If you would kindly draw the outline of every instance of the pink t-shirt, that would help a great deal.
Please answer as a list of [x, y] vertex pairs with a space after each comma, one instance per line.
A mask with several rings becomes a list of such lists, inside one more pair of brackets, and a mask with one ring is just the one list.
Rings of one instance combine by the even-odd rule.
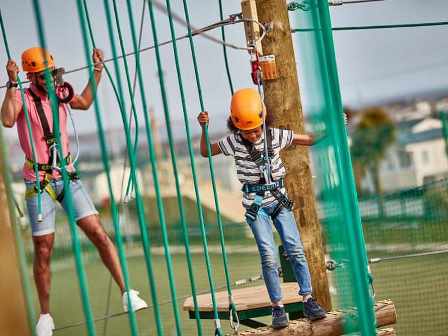
[[[33, 139], [36, 155], [36, 162], [48, 164], [50, 153], [44, 138], [44, 133], [33, 97], [29, 91], [31, 89], [34, 93], [40, 97], [43, 109], [45, 114], [51, 131], [53, 132], [53, 116], [50, 99], [46, 96], [41, 94], [32, 84], [30, 88], [25, 90], [24, 95], [32, 130]], [[21, 92], [17, 90], [16, 95], [18, 103], [21, 108], [17, 121], [17, 130], [20, 144], [26, 159], [33, 160], [32, 149], [30, 142], [29, 132], [22, 103]], [[61, 140], [63, 149], [64, 157], [68, 155], [69, 151], [69, 140], [67, 130], [67, 107], [63, 104], [59, 104], [59, 126], [61, 134]], [[23, 176], [26, 181], [36, 181], [34, 170], [24, 163]], [[61, 176], [58, 171], [54, 169], [52, 177], [57, 178]], [[44, 177], [45, 173], [40, 172], [40, 179]], [[69, 167], [70, 171], [74, 167]]]

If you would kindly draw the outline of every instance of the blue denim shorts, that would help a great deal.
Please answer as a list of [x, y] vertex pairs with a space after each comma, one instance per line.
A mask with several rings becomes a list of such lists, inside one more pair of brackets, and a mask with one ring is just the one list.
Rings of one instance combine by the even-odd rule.
[[[26, 200], [30, 223], [33, 236], [41, 236], [55, 232], [56, 201], [45, 191], [41, 193], [42, 222], [38, 221], [39, 210], [38, 209], [38, 197], [37, 193]], [[98, 214], [98, 213], [90, 197], [83, 186], [80, 180], [69, 181], [75, 220], [77, 221], [91, 215]], [[62, 179], [60, 179], [49, 182], [58, 196], [60, 196], [63, 190], [64, 183]], [[61, 204], [67, 214], [68, 208], [65, 196]], [[34, 187], [36, 183], [25, 181], [27, 190]]]

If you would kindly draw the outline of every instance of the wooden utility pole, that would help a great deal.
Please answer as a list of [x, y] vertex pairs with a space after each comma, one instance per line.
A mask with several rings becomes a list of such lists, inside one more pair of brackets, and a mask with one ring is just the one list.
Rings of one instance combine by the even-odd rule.
[[0, 203], [2, 206], [0, 209], [0, 258], [1, 262], [0, 271], [2, 275], [2, 281], [0, 281], [0, 294], [3, 304], [0, 305], [0, 335], [14, 335], [27, 336], [31, 335], [29, 328], [27, 316], [26, 305], [19, 266], [20, 265], [15, 242], [15, 237], [9, 211], [4, 178], [5, 163], [2, 151], [0, 149]]
[[[243, 3], [249, 1], [255, 1], [258, 21], [264, 24], [270, 24], [272, 29], [262, 41], [263, 55], [274, 55], [278, 74], [278, 79], [264, 81], [265, 102], [272, 127], [290, 129], [299, 134], [305, 131], [303, 114], [300, 99], [297, 72], [286, 0], [243, 0]], [[311, 274], [314, 294], [319, 303], [327, 309], [332, 309], [325, 263], [325, 254], [320, 223], [317, 215], [315, 197], [313, 190], [309, 156], [307, 148], [296, 146], [283, 152], [282, 157], [288, 172], [286, 180], [286, 184], [289, 197], [295, 202], [294, 214], [298, 224]]]

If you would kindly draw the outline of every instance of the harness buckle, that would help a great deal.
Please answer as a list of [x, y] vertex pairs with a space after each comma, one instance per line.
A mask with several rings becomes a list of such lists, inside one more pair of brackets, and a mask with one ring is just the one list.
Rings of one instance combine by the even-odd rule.
[[44, 136], [44, 139], [48, 146], [53, 146], [56, 142], [56, 138], [52, 135], [50, 136]]

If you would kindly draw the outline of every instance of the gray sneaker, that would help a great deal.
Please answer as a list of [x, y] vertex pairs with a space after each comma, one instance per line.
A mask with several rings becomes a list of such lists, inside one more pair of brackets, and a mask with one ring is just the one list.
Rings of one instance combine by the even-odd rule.
[[286, 313], [284, 307], [273, 307], [272, 312], [272, 328], [275, 329], [279, 329], [287, 327], [289, 323], [287, 314]]
[[321, 319], [326, 317], [326, 311], [316, 302], [314, 298], [311, 298], [304, 302], [304, 314], [309, 320], [313, 321]]

